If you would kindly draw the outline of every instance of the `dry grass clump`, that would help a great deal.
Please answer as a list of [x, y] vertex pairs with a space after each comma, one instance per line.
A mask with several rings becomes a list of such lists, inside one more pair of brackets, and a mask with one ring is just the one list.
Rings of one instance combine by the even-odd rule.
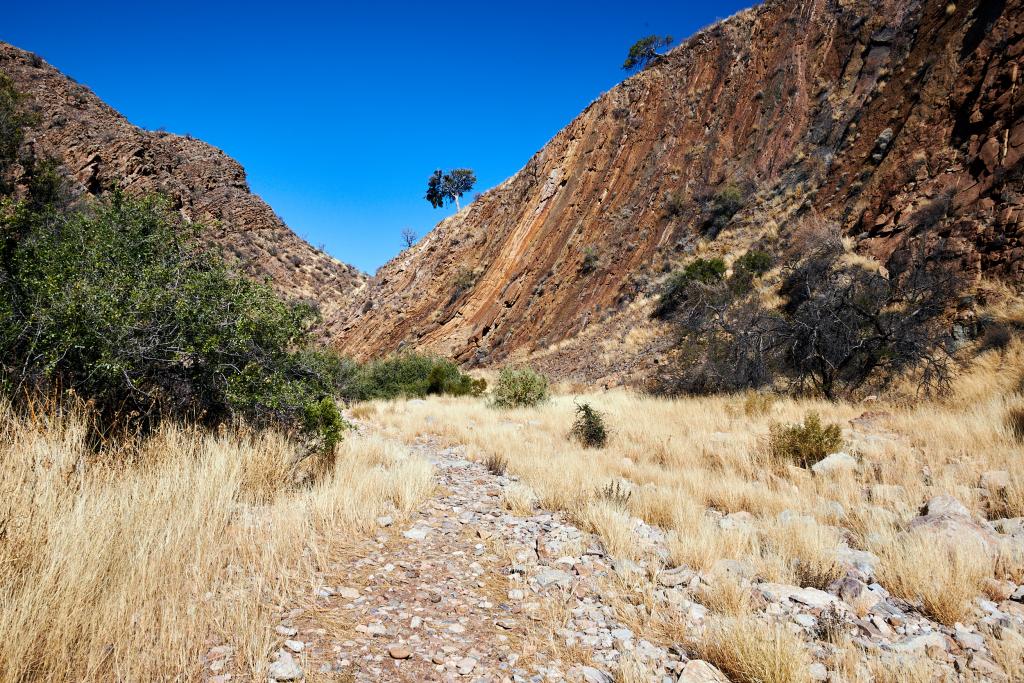
[[753, 608], [753, 598], [750, 587], [742, 585], [737, 579], [727, 575], [720, 575], [712, 578], [711, 583], [702, 585], [695, 593], [695, 599], [715, 614], [738, 617], [750, 614]]
[[990, 639], [988, 645], [993, 658], [1006, 673], [1012, 681], [1024, 680], [1024, 634], [1005, 628], [1000, 631], [998, 638]]
[[526, 516], [531, 515], [537, 504], [537, 497], [534, 491], [530, 487], [518, 482], [514, 482], [504, 487], [502, 496], [502, 500], [504, 507], [514, 514], [520, 516]]
[[808, 668], [811, 661], [804, 645], [800, 639], [779, 625], [769, 624], [750, 616], [737, 617], [721, 617], [710, 620], [702, 636], [691, 641], [689, 645], [699, 659], [703, 659], [715, 665], [735, 683], [809, 683]]
[[271, 645], [268, 627], [271, 607], [306, 589], [314, 580], [315, 562], [323, 562], [341, 550], [338, 539], [373, 527], [373, 518], [389, 509], [408, 510], [431, 490], [431, 470], [426, 463], [401, 457], [375, 441], [351, 436], [336, 453], [340, 466], [310, 485], [296, 485], [291, 475], [296, 454], [292, 443], [272, 432], [214, 435], [167, 425], [146, 441], [99, 453], [88, 448], [85, 420], [81, 415], [42, 415], [33, 420], [15, 416], [8, 406], [0, 406], [0, 640], [0, 680], [156, 680], [173, 671], [184, 679], [199, 679], [201, 657], [212, 644], [230, 644], [236, 648], [233, 666], [260, 678]]
[[914, 604], [920, 604], [922, 612], [950, 627], [958, 621], [966, 621], [972, 612], [971, 601], [980, 594], [982, 580], [993, 575], [993, 562], [980, 542], [974, 544], [962, 538], [954, 542], [935, 533], [912, 531], [892, 535], [873, 549], [882, 560], [879, 572], [881, 583], [894, 594]]

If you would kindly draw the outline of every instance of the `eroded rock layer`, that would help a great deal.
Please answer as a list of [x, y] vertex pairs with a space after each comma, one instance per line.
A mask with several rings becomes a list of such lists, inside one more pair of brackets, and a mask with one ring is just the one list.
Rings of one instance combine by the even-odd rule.
[[[856, 241], [856, 248], [896, 269], [916, 249], [932, 259], [952, 261], [967, 282], [982, 276], [1020, 278], [1024, 252], [1021, 153], [1024, 149], [1020, 79], [1024, 27], [1019, 0], [956, 3], [908, 0], [772, 0], [698, 33], [660, 61], [601, 96], [532, 158], [520, 172], [439, 225], [417, 245], [384, 266], [332, 329], [341, 349], [365, 357], [409, 347], [439, 351], [473, 365], [552, 350], [599, 323], [628, 310], [632, 301], [651, 292], [664, 270], [709, 241], [771, 225], [783, 232], [804, 215], [831, 222]], [[713, 227], [711, 196], [730, 184], [741, 189], [744, 207], [724, 226]], [[591, 362], [583, 346], [573, 355], [577, 365]]]

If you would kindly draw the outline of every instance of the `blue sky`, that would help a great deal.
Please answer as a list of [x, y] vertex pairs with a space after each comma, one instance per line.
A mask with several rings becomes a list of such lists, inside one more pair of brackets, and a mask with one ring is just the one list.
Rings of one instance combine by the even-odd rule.
[[471, 167], [477, 171], [479, 192], [499, 183], [522, 167], [532, 154], [600, 94], [624, 78], [620, 65], [631, 42], [644, 35], [669, 33], [679, 39], [746, 6], [740, 3], [556, 1], [446, 4], [415, 2], [314, 3], [224, 2], [131, 3], [31, 0], [8, 5], [0, 38], [36, 53], [86, 86], [140, 127], [193, 135], [223, 149], [245, 166], [252, 189], [266, 200], [297, 233], [344, 261], [371, 273], [401, 249], [400, 231], [409, 226], [421, 236], [453, 209], [433, 209], [423, 198], [427, 177], [436, 168]]

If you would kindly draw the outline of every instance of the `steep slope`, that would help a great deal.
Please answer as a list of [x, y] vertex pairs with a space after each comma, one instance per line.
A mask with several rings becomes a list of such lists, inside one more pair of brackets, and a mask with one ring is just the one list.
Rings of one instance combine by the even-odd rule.
[[208, 225], [205, 237], [222, 246], [226, 255], [238, 261], [254, 277], [269, 277], [276, 289], [285, 295], [317, 302], [326, 317], [334, 317], [364, 284], [366, 275], [314, 248], [292, 232], [264, 201], [250, 192], [243, 167], [220, 150], [194, 138], [139, 129], [86, 88], [74, 82], [32, 54], [0, 42], [0, 70], [10, 76], [37, 118], [26, 138], [38, 156], [52, 156], [63, 163], [80, 192], [101, 193], [117, 187], [133, 193], [159, 191], [167, 195], [185, 218]]
[[[952, 3], [908, 0], [772, 0], [698, 33], [653, 66], [602, 95], [511, 178], [436, 227], [422, 242], [387, 264], [332, 329], [341, 348], [364, 357], [403, 347], [433, 349], [474, 365], [531, 355], [564, 375], [603, 376], [624, 370], [598, 359], [609, 334], [625, 344], [658, 336], [641, 304], [667, 269], [701, 250], [723, 252], [766, 233], [785, 233], [807, 215], [833, 222], [856, 241], [856, 249], [896, 268], [910, 250], [924, 248], [932, 258], [954, 260], [968, 281], [984, 274], [1014, 279], [1024, 272], [1020, 156], [1024, 148], [1019, 71], [1024, 42], [1020, 0]], [[739, 190], [744, 208], [717, 226], [714, 194], [729, 185]]]

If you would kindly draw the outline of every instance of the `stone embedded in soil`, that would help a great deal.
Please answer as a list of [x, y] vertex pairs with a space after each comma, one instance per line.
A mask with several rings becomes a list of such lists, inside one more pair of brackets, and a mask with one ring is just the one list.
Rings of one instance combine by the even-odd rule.
[[388, 648], [389, 655], [394, 659], [401, 660], [408, 659], [412, 654], [409, 648], [403, 645], [393, 645]]
[[293, 681], [300, 680], [304, 674], [302, 668], [297, 664], [289, 653], [282, 650], [277, 660], [271, 664], [268, 670], [268, 676], [275, 681]]

